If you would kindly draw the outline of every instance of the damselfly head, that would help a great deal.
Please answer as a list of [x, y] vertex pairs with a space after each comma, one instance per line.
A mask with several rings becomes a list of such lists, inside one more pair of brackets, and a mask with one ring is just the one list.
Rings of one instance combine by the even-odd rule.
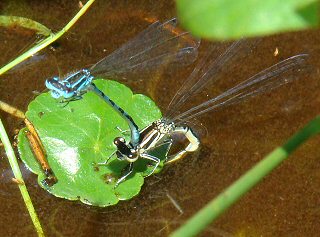
[[114, 140], [114, 144], [116, 145], [117, 149], [117, 153], [118, 159], [122, 160], [126, 160], [130, 162], [133, 162], [138, 159], [138, 153], [136, 149], [133, 149], [129, 147], [126, 143], [125, 139], [122, 137], [116, 137]]
[[57, 77], [53, 77], [46, 80], [45, 84], [46, 86], [51, 92], [52, 97], [56, 99], [62, 97], [65, 99], [69, 99], [75, 97], [73, 96], [77, 95], [77, 91], [74, 91], [69, 82], [67, 81], [61, 80]]
[[114, 143], [116, 146], [118, 151], [122, 153], [123, 155], [127, 156], [132, 153], [131, 152], [130, 148], [127, 145], [125, 139], [122, 137], [117, 137], [114, 139]]
[[114, 143], [117, 147], [119, 144], [126, 144], [126, 142], [124, 138], [122, 137], [117, 137], [114, 139]]
[[59, 78], [57, 77], [51, 77], [53, 78], [46, 79], [45, 84], [48, 89], [54, 88], [53, 87], [53, 85], [59, 82]]
[[47, 87], [51, 92], [52, 97], [56, 99], [57, 98], [61, 97], [61, 95], [57, 89], [61, 87], [59, 80], [59, 78], [57, 77], [53, 77], [48, 79], [45, 81], [46, 88]]

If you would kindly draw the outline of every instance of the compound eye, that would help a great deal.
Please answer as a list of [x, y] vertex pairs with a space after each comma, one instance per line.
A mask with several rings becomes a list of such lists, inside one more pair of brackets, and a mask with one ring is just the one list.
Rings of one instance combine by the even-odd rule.
[[116, 137], [114, 140], [114, 144], [117, 145], [122, 144], [120, 143], [125, 143], [125, 139], [122, 137]]
[[56, 91], [52, 90], [51, 93], [52, 97], [56, 99], [60, 97], [60, 94]]
[[48, 81], [52, 81], [57, 82], [59, 81], [59, 78], [58, 77], [55, 77], [48, 79]]

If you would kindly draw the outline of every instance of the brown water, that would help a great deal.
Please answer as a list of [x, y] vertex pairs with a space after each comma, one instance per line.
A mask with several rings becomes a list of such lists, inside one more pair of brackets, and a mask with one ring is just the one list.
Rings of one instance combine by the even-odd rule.
[[[282, 144], [301, 127], [319, 113], [320, 98], [319, 94], [320, 84], [319, 79], [320, 31], [315, 30], [280, 35], [264, 38], [258, 46], [256, 53], [250, 54], [224, 86], [232, 86], [240, 78], [244, 79], [248, 76], [289, 56], [302, 52], [310, 53], [315, 70], [301, 79], [265, 95], [254, 98], [242, 104], [200, 117], [209, 134], [203, 137], [201, 149], [195, 154], [168, 167], [161, 173], [147, 179], [140, 195], [130, 200], [109, 208], [95, 208], [79, 203], [56, 198], [39, 187], [34, 176], [21, 164], [22, 171], [35, 207], [47, 236], [165, 236], [179, 226], [199, 209], [277, 146]], [[277, 169], [224, 214], [204, 232], [202, 236], [317, 236], [320, 223], [320, 155], [319, 136], [307, 142]], [[32, 63], [0, 78], [0, 99], [25, 111], [29, 102], [34, 96], [33, 91], [43, 91], [46, 77], [58, 74], [58, 69], [63, 73], [90, 65], [125, 42], [147, 26], [149, 21], [156, 19], [165, 20], [175, 15], [174, 2], [168, 1], [132, 1], [118, 0], [116, 1], [97, 1], [71, 32], [61, 39], [54, 53], [46, 51], [44, 60]], [[12, 174], [3, 149], [1, 147], [0, 172], [0, 236], [36, 236], [34, 229], [23, 202], [17, 186], [11, 182]], [[78, 10], [78, 1], [7, 1], [0, 2], [0, 13], [29, 17], [57, 30], [65, 24]], [[141, 82], [124, 82], [136, 92], [142, 92], [151, 96], [161, 107], [165, 107], [176, 90], [191, 71], [192, 66], [172, 75], [159, 71], [152, 79]], [[17, 29], [0, 29], [0, 63], [4, 64], [18, 55], [19, 50], [34, 39], [31, 33]], [[1, 117], [12, 139], [16, 129], [21, 127], [21, 121], [0, 111]], [[183, 212], [175, 207], [169, 197], [173, 198], [179, 205]], [[273, 53], [277, 46], [280, 54], [274, 58]], [[204, 45], [200, 51], [206, 51]], [[198, 98], [203, 101], [206, 97]]]

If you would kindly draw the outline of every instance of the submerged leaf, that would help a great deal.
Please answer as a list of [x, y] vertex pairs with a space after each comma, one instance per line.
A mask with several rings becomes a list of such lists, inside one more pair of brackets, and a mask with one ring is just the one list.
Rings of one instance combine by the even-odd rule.
[[20, 27], [29, 29], [35, 31], [39, 34], [46, 36], [48, 36], [51, 34], [51, 30], [45, 26], [33, 20], [27, 18], [15, 16], [0, 16], [0, 26], [7, 27], [15, 27], [19, 26]]
[[194, 34], [201, 37], [217, 39], [234, 39], [242, 37], [257, 36], [286, 31], [298, 30], [317, 25], [319, 21], [318, 16], [318, 1], [314, 0], [289, 0], [285, 1], [271, 0], [258, 1], [256, 0], [244, 0], [240, 1], [236, 0], [177, 0], [177, 8], [180, 21], [184, 26]]
[[[41, 186], [55, 196], [73, 200], [79, 200], [90, 205], [103, 206], [114, 205], [120, 200], [129, 199], [138, 194], [146, 176], [152, 169], [145, 160], [139, 160], [135, 163], [134, 174], [114, 189], [115, 183], [128, 163], [124, 161], [120, 161], [113, 157], [106, 166], [98, 166], [97, 163], [104, 162], [115, 149], [113, 139], [119, 136], [125, 136], [115, 126], [119, 126], [123, 131], [129, 128], [125, 121], [109, 106], [92, 92], [87, 92], [82, 99], [65, 105], [52, 98], [49, 93], [43, 93], [30, 103], [26, 115], [36, 128], [46, 150], [49, 163], [58, 180], [56, 184], [51, 187], [44, 186], [41, 182], [45, 177], [39, 165], [35, 159], [23, 131], [19, 132], [19, 142], [18, 146], [21, 158], [30, 170], [38, 175], [38, 181]], [[140, 94], [133, 95], [130, 89], [121, 84], [114, 81], [102, 80], [95, 80], [95, 84], [129, 114], [133, 117], [140, 129], [161, 117], [161, 112], [150, 98]], [[158, 150], [156, 155], [164, 160], [168, 146]], [[125, 133], [126, 140], [130, 139], [129, 133]]]

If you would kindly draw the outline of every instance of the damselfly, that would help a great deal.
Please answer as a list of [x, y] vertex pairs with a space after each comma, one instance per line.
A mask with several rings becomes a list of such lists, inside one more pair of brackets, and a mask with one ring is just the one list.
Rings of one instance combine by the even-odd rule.
[[130, 74], [151, 71], [166, 63], [173, 65], [183, 65], [188, 64], [194, 61], [197, 55], [197, 49], [199, 45], [199, 41], [195, 39], [187, 32], [183, 32], [176, 27], [177, 23], [175, 18], [164, 23], [156, 22], [152, 24], [133, 39], [128, 42], [114, 52], [98, 62], [89, 69], [83, 69], [69, 75], [62, 79], [55, 77], [46, 80], [46, 87], [51, 90], [51, 95], [55, 98], [63, 98], [67, 101], [81, 99], [83, 94], [89, 91], [92, 91], [102, 98], [107, 103], [115, 109], [121, 117], [125, 119], [129, 126], [131, 133], [131, 142], [134, 146], [138, 146], [140, 133], [138, 127], [130, 116], [112, 101], [109, 97], [99, 90], [93, 82], [96, 76], [102, 75], [108, 78], [116, 79], [121, 78], [125, 78]]
[[[271, 90], [291, 81], [298, 78], [299, 73], [306, 65], [306, 59], [308, 55], [304, 54], [295, 55], [280, 62], [264, 70], [244, 81], [232, 88], [227, 90], [219, 95], [189, 109], [183, 111], [182, 107], [204, 88], [210, 82], [214, 82], [221, 78], [222, 71], [229, 71], [231, 62], [237, 62], [242, 55], [247, 53], [251, 47], [246, 40], [241, 40], [234, 43], [222, 54], [215, 59], [210, 56], [213, 50], [208, 50], [207, 56], [200, 61], [192, 73], [175, 95], [169, 105], [166, 113], [164, 117], [154, 122], [140, 131], [140, 138], [139, 143], [136, 147], [131, 141], [127, 143], [123, 137], [118, 137], [113, 140], [117, 148], [115, 152], [118, 159], [128, 161], [128, 172], [121, 177], [117, 182], [115, 187], [127, 178], [132, 173], [134, 162], [140, 158], [152, 160], [155, 164], [149, 175], [151, 175], [160, 163], [160, 158], [150, 155], [150, 152], [164, 143], [173, 144], [172, 136], [176, 134], [182, 134], [188, 141], [188, 145], [179, 152], [167, 157], [165, 162], [168, 163], [176, 161], [184, 156], [189, 152], [194, 152], [199, 148], [200, 140], [188, 124], [195, 118], [207, 112], [219, 109], [226, 106], [238, 103], [246, 99]], [[108, 164], [108, 159], [107, 161], [102, 164]]]

